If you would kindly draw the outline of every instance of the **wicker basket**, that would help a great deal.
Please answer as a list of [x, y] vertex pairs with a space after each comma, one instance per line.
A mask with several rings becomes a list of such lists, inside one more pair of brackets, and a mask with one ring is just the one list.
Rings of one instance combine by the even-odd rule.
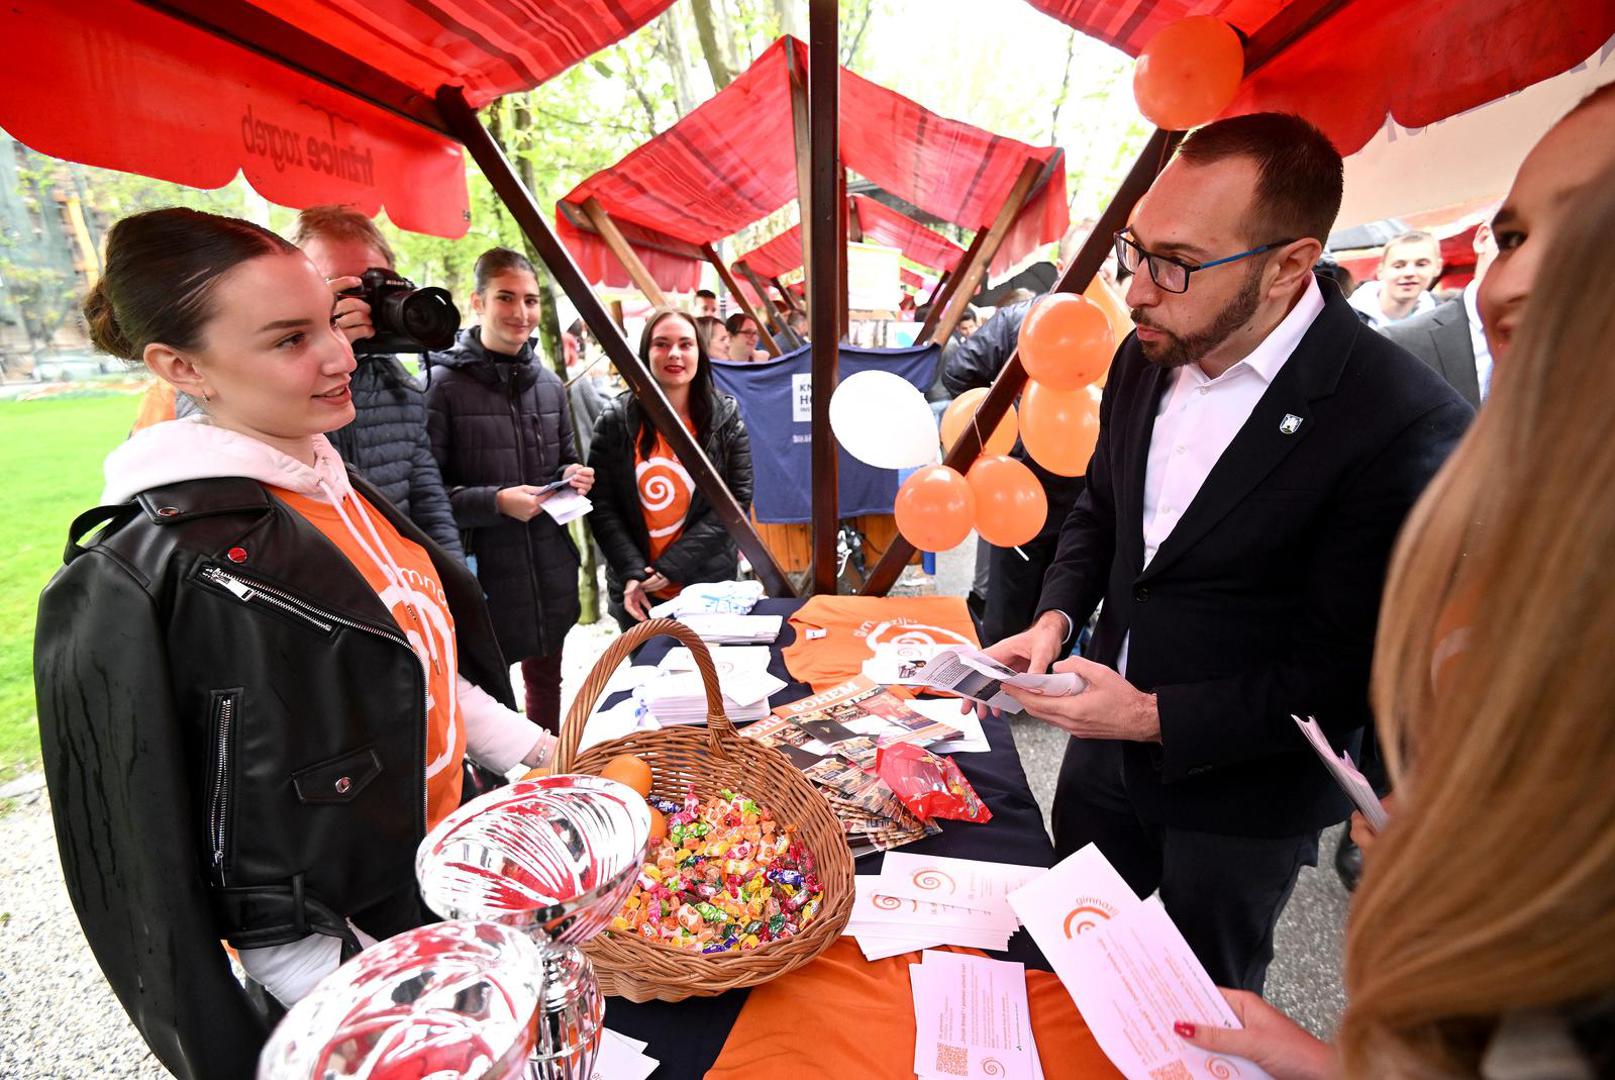
[[[617, 754], [632, 753], [644, 759], [653, 770], [652, 792], [676, 800], [692, 787], [702, 801], [725, 788], [742, 792], [770, 810], [780, 824], [796, 826], [796, 833], [814, 857], [825, 897], [819, 914], [800, 934], [749, 950], [701, 954], [635, 935], [602, 933], [583, 948], [594, 964], [603, 992], [638, 1002], [652, 1000], [677, 1001], [765, 983], [815, 959], [843, 932], [854, 902], [854, 865], [842, 826], [818, 791], [780, 752], [739, 735], [722, 709], [718, 678], [706, 645], [688, 628], [672, 620], [658, 619], [639, 624], [612, 644], [597, 662], [569, 710], [561, 732], [555, 769], [561, 772], [595, 773]], [[638, 732], [577, 752], [586, 723], [612, 673], [642, 642], [659, 635], [672, 636], [691, 650], [705, 688], [708, 708], [707, 725]]]

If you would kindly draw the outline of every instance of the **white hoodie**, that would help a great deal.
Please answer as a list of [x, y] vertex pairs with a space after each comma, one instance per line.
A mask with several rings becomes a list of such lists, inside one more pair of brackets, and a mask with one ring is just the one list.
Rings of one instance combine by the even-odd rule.
[[[310, 466], [256, 439], [212, 425], [201, 415], [145, 427], [110, 453], [104, 462], [105, 483], [102, 504], [122, 503], [151, 488], [193, 480], [218, 477], [244, 477], [331, 504], [359, 548], [371, 558], [385, 580], [396, 584], [403, 575], [376, 533], [371, 511], [351, 486], [345, 466], [324, 435], [311, 436], [314, 464]], [[462, 676], [457, 676], [457, 713], [465, 724], [467, 753], [486, 767], [505, 774], [539, 750], [547, 757], [553, 739], [519, 714], [507, 708]], [[241, 951], [241, 960], [249, 973], [288, 1006], [303, 996], [338, 963], [340, 942], [316, 936], [283, 946]]]
[[[1383, 283], [1378, 280], [1370, 280], [1360, 285], [1348, 300], [1349, 305], [1358, 311], [1368, 316], [1371, 326], [1376, 329], [1382, 329], [1397, 322], [1386, 315], [1381, 306], [1380, 301]], [[1408, 318], [1434, 309], [1436, 302], [1432, 294], [1426, 289], [1419, 296]]]

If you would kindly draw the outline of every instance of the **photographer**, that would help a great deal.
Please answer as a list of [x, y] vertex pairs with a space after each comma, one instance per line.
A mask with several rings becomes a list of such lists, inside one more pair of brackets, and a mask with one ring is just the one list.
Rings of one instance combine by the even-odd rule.
[[[393, 354], [368, 352], [355, 348], [357, 367], [350, 382], [355, 412], [354, 421], [326, 436], [336, 451], [437, 544], [463, 563], [464, 557], [457, 526], [428, 440], [424, 394]], [[300, 213], [290, 240], [304, 252], [338, 295], [361, 286], [361, 276], [369, 267], [394, 268], [394, 254], [371, 220], [348, 207], [328, 205], [308, 208]], [[341, 296], [334, 310], [337, 326], [352, 344], [375, 335], [370, 304], [357, 296]], [[196, 411], [187, 398], [178, 403], [178, 416]]]

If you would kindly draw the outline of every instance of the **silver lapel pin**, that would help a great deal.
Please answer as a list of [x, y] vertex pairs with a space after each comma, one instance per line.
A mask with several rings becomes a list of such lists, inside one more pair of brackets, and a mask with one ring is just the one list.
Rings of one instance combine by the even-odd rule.
[[1302, 418], [1294, 414], [1287, 414], [1280, 420], [1279, 429], [1284, 435], [1293, 435], [1298, 431], [1302, 423]]

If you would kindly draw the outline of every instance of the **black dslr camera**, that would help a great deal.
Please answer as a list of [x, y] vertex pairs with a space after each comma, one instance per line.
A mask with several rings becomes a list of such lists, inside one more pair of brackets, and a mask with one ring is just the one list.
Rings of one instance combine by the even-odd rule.
[[462, 319], [448, 291], [437, 287], [417, 288], [413, 283], [390, 270], [373, 266], [363, 273], [360, 286], [345, 291], [340, 295], [357, 297], [369, 303], [375, 334], [353, 343], [354, 353], [362, 355], [412, 353], [443, 350], [452, 345]]

